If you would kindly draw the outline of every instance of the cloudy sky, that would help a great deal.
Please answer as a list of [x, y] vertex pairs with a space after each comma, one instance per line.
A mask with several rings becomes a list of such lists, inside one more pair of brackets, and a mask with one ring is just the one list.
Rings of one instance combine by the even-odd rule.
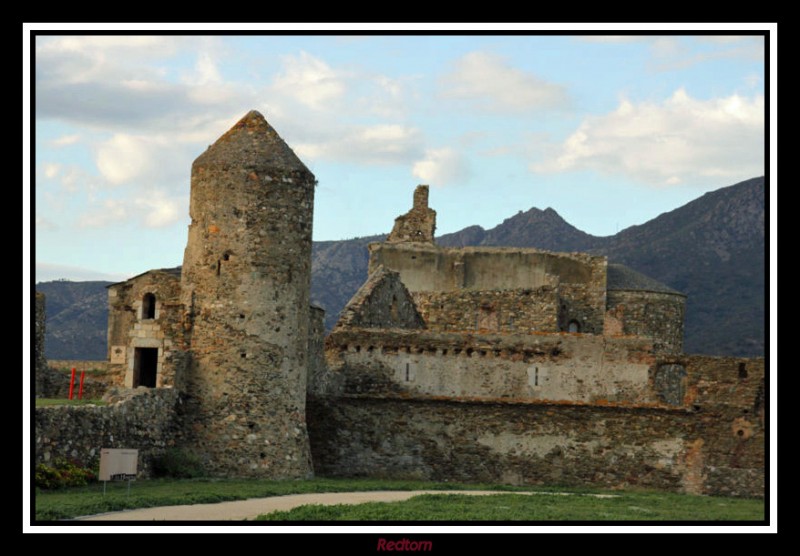
[[317, 177], [314, 240], [342, 239], [388, 232], [395, 217], [410, 208], [413, 189], [419, 183], [431, 184], [431, 206], [438, 211], [438, 233], [449, 233], [475, 223], [489, 229], [521, 210], [552, 207], [570, 223], [593, 235], [609, 235], [682, 205], [704, 193], [765, 173], [765, 38], [734, 33], [721, 35], [379, 35], [175, 35], [37, 36], [31, 52], [34, 85], [29, 119], [36, 134], [29, 187], [24, 190], [34, 199], [36, 281], [59, 279], [123, 279], [148, 269], [180, 265], [187, 236], [190, 163], [250, 109], [259, 109]]

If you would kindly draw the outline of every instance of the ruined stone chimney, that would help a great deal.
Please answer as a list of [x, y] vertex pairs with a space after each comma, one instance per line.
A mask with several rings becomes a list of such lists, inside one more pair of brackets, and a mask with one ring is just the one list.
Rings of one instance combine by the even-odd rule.
[[434, 244], [434, 238], [436, 222], [436, 212], [428, 207], [429, 185], [418, 185], [414, 192], [412, 209], [404, 215], [397, 217], [392, 231], [387, 239], [387, 243], [402, 243], [406, 242]]
[[186, 394], [186, 446], [198, 454], [211, 474], [276, 478], [307, 477], [312, 473], [305, 415], [313, 202], [316, 179], [260, 113], [252, 110], [194, 161], [192, 168], [189, 235], [182, 268], [182, 299], [189, 361], [178, 385]]

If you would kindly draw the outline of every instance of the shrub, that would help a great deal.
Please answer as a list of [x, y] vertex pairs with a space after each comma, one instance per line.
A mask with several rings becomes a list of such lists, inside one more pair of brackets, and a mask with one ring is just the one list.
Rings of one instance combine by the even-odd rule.
[[93, 470], [80, 466], [73, 462], [62, 458], [55, 459], [52, 466], [44, 464], [37, 464], [35, 472], [35, 483], [37, 487], [47, 490], [76, 486], [83, 486], [97, 479], [97, 475]]
[[157, 477], [188, 478], [194, 478], [203, 476], [204, 472], [200, 459], [194, 454], [185, 450], [177, 448], [167, 449], [163, 455], [154, 457], [152, 464], [153, 475]]

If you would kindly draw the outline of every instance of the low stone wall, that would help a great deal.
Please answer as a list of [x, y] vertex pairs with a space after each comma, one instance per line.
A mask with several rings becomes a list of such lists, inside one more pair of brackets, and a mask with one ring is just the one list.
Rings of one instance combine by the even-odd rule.
[[91, 466], [97, 461], [101, 448], [126, 448], [139, 450], [139, 471], [144, 477], [149, 474], [153, 457], [176, 444], [179, 432], [176, 408], [179, 401], [179, 393], [173, 389], [143, 389], [133, 392], [130, 398], [108, 406], [55, 406], [35, 408], [35, 463], [47, 463], [59, 458], [66, 458], [85, 466]]
[[679, 361], [665, 363], [686, 368], [684, 404], [674, 407], [629, 407], [601, 404], [578, 404], [509, 400], [469, 400], [399, 397], [390, 393], [346, 395], [308, 400], [308, 420], [315, 473], [324, 476], [361, 476], [520, 484], [581, 485], [608, 488], [642, 487], [689, 493], [757, 497], [764, 497], [764, 428], [763, 359], [684, 357]]
[[110, 388], [121, 385], [124, 376], [118, 372], [117, 366], [109, 365], [108, 361], [76, 360], [49, 360], [48, 365], [46, 394], [42, 397], [57, 398], [68, 398], [71, 369], [76, 369], [74, 387], [74, 398], [78, 396], [81, 372], [85, 372], [83, 396], [84, 399], [100, 399]]

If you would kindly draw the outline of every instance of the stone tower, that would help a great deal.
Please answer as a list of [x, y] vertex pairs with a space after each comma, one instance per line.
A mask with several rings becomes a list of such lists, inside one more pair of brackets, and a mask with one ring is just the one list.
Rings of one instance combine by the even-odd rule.
[[178, 386], [185, 392], [186, 445], [203, 459], [211, 474], [279, 478], [308, 477], [312, 472], [305, 414], [313, 205], [315, 178], [259, 112], [252, 110], [194, 161], [192, 168], [189, 235], [183, 263], [181, 291], [188, 362]]

